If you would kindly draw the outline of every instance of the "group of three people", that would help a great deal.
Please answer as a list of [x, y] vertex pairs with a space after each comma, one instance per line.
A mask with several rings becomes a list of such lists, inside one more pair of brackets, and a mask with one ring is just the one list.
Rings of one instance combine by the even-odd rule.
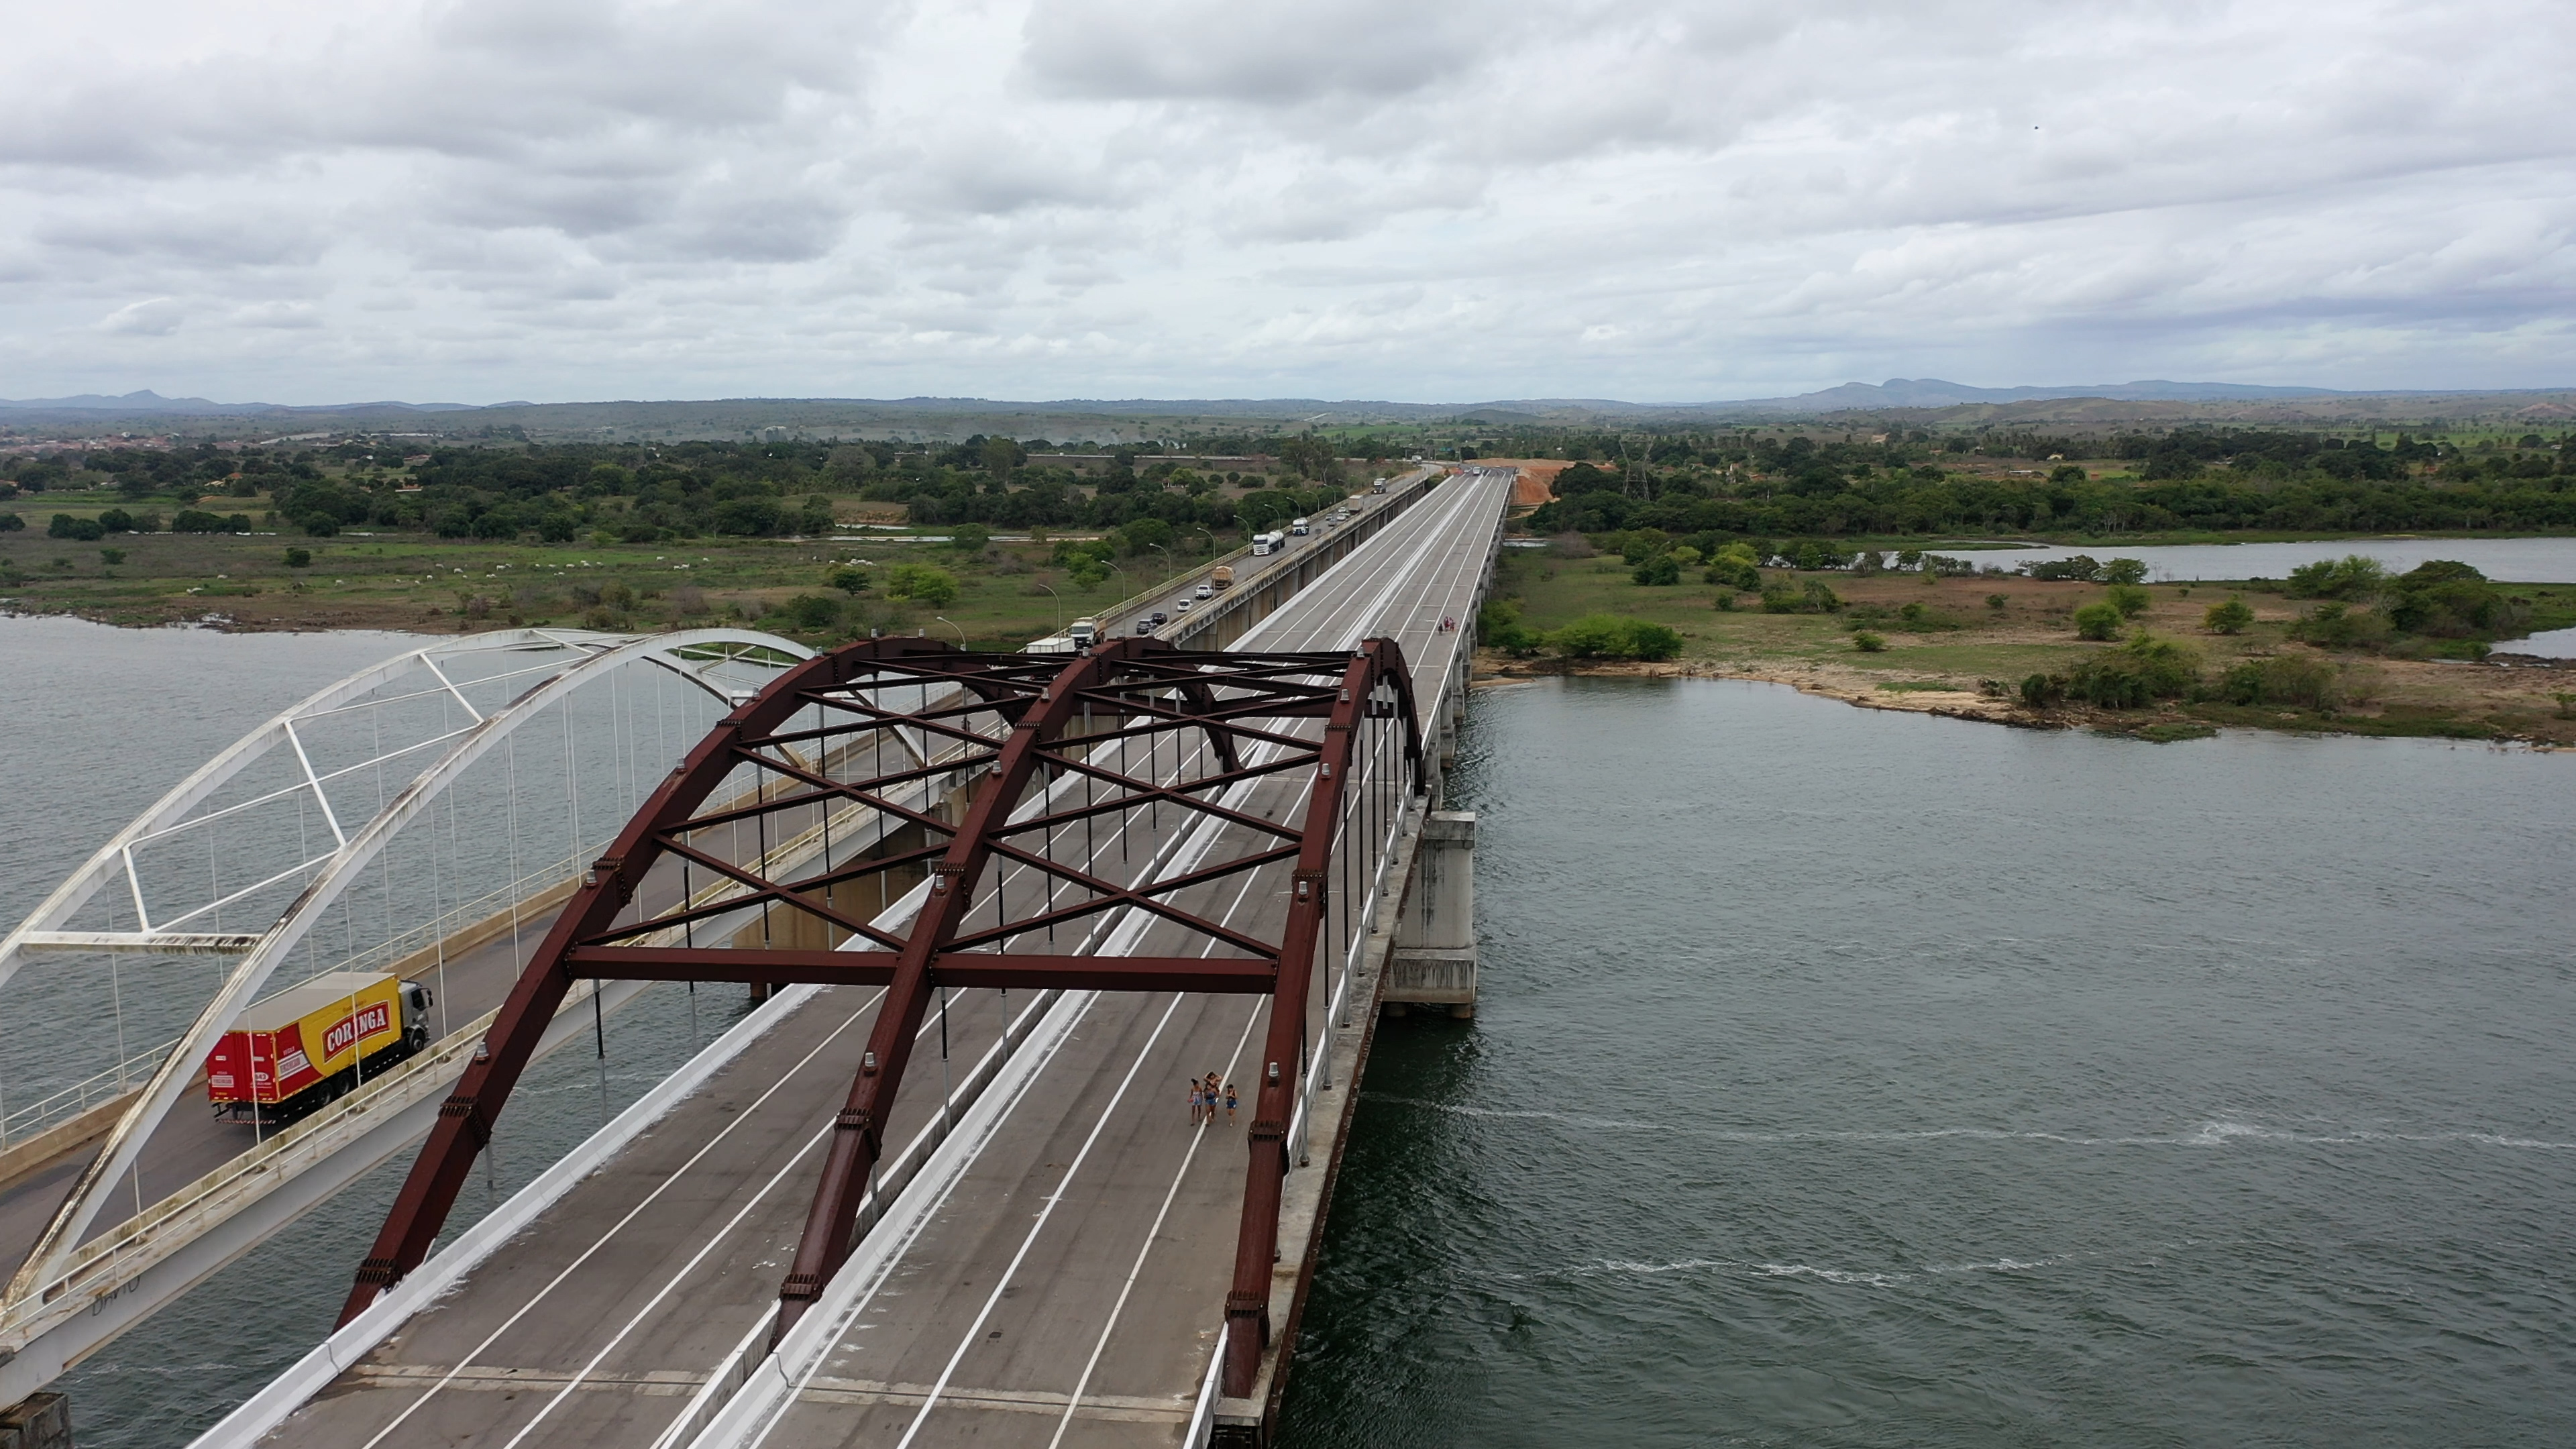
[[1204, 1077], [1190, 1081], [1191, 1121], [1193, 1126], [1213, 1122], [1221, 1105], [1229, 1124], [1234, 1122], [1238, 1104], [1236, 1088], [1231, 1082], [1220, 1084], [1219, 1073], [1211, 1072]]

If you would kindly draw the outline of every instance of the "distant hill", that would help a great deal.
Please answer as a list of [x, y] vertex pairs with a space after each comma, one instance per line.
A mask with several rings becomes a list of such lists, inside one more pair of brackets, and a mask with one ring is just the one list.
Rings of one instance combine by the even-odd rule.
[[1078, 399], [1023, 401], [952, 397], [886, 399], [757, 397], [703, 400], [464, 404], [387, 401], [309, 407], [165, 397], [153, 392], [0, 401], [0, 423], [66, 438], [110, 435], [121, 427], [252, 438], [320, 431], [393, 433], [475, 439], [632, 441], [770, 435], [942, 442], [982, 433], [1106, 444], [1224, 433], [1287, 433], [1310, 427], [1429, 429], [1452, 436], [1466, 430], [1766, 424], [1836, 428], [2050, 426], [2091, 431], [2228, 423], [2297, 427], [2424, 426], [2473, 421], [2559, 426], [2576, 417], [2576, 389], [2354, 392], [2320, 388], [2146, 380], [2118, 384], [1985, 388], [1934, 379], [1899, 379], [1877, 384], [1852, 383], [1789, 397], [1680, 404], [1641, 404], [1601, 398], [1553, 398], [1442, 403], [1310, 399]]
[[2086, 397], [2123, 401], [2218, 401], [2269, 400], [2366, 395], [2319, 388], [2262, 386], [2226, 383], [2194, 383], [2154, 380], [2115, 384], [1983, 388], [1936, 379], [1897, 379], [1874, 385], [1856, 382], [1797, 396], [1702, 405], [1711, 408], [1764, 408], [1787, 412], [1813, 412], [1902, 408], [1940, 408], [1969, 404], [2018, 402]]
[[443, 403], [418, 404], [392, 401], [301, 407], [258, 402], [220, 403], [199, 397], [165, 398], [148, 389], [117, 396], [86, 394], [54, 398], [17, 400], [0, 399], [0, 410], [59, 413], [64, 412], [99, 413], [126, 416], [227, 416], [329, 414], [395, 411], [427, 413], [474, 410], [478, 405]]

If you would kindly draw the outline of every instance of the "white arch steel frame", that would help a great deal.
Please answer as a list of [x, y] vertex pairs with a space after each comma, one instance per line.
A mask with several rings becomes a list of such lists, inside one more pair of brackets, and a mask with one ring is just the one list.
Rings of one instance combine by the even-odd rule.
[[[470, 767], [518, 728], [585, 685], [632, 664], [665, 669], [734, 707], [763, 681], [727, 675], [810, 658], [811, 649], [758, 631], [719, 628], [640, 636], [525, 628], [472, 635], [407, 652], [343, 679], [279, 714], [195, 771], [101, 848], [0, 944], [0, 986], [35, 952], [237, 955], [241, 958], [141, 1088], [0, 1297], [0, 1315], [13, 1319], [44, 1315], [58, 1279], [76, 1265], [83, 1236], [227, 1026], [386, 846]], [[331, 849], [258, 883], [155, 923], [133, 860], [137, 846], [228, 813], [293, 795], [309, 795], [330, 828]], [[367, 707], [368, 696], [417, 671], [465, 710], [469, 724], [327, 772], [316, 769], [298, 729], [344, 710]], [[335, 778], [434, 750], [434, 757], [369, 819], [352, 827], [336, 816], [324, 786]], [[187, 929], [200, 915], [300, 875], [307, 881], [281, 916], [258, 932]], [[295, 754], [299, 783], [205, 814], [192, 813], [241, 773], [283, 745]], [[139, 930], [98, 932], [64, 929], [99, 892], [119, 883], [131, 893]], [[498, 651], [562, 654], [535, 667], [459, 681], [441, 665]], [[477, 709], [465, 692], [476, 685], [528, 682], [499, 708]]]

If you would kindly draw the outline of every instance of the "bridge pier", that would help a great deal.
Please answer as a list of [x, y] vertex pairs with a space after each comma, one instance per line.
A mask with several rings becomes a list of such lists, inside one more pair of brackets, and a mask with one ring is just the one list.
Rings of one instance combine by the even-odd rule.
[[9, 1408], [0, 1410], [0, 1449], [73, 1449], [68, 1400], [62, 1393], [40, 1391]]
[[1473, 1018], [1477, 996], [1477, 954], [1473, 914], [1473, 861], [1476, 821], [1474, 812], [1434, 811], [1424, 825], [1381, 999], [1391, 1014], [1403, 1014], [1413, 1005], [1444, 1007], [1452, 1017]]

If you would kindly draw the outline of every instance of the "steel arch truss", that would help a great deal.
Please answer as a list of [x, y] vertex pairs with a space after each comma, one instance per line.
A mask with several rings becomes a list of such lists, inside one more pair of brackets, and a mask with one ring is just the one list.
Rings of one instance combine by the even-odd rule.
[[[756, 692], [777, 665], [798, 662], [812, 651], [777, 636], [737, 629], [696, 630], [648, 637], [538, 628], [486, 632], [431, 644], [359, 671], [278, 714], [186, 778], [106, 843], [0, 943], [0, 985], [35, 957], [54, 954], [224, 955], [238, 958], [184, 1034], [133, 1063], [144, 1082], [12, 1278], [0, 1306], [0, 1351], [83, 1297], [70, 1290], [129, 1277], [179, 1246], [165, 1236], [88, 1235], [114, 1187], [182, 1096], [216, 1040], [390, 843], [473, 765], [545, 710], [614, 671], [638, 665], [664, 669], [730, 705]], [[261, 810], [307, 806], [329, 826], [319, 847], [242, 889], [211, 889], [202, 897], [175, 899], [150, 889], [154, 878], [136, 862], [157, 845], [174, 840], [208, 842]], [[388, 738], [353, 761], [321, 755], [316, 737], [375, 711], [422, 700], [438, 704], [442, 727]], [[137, 929], [74, 930], [85, 908], [101, 896], [135, 918]], [[347, 786], [372, 772], [388, 773], [392, 791], [378, 806], [357, 809]], [[285, 787], [232, 798], [273, 757], [293, 760]], [[255, 916], [250, 929], [222, 930], [227, 907]]]
[[[868, 641], [816, 658], [778, 678], [695, 748], [601, 857], [532, 960], [423, 1148], [347, 1301], [344, 1323], [424, 1260], [551, 1014], [580, 978], [888, 986], [842, 1111], [794, 1260], [780, 1291], [779, 1332], [794, 1322], [845, 1262], [913, 1043], [941, 987], [1220, 992], [1274, 996], [1266, 1069], [1257, 1098], [1242, 1241], [1267, 1284], [1309, 991], [1326, 941], [1336, 847], [1374, 849], [1377, 820], [1423, 788], [1421, 737], [1402, 656], [1390, 639], [1323, 655], [1199, 653], [1136, 637], [1074, 656], [972, 655], [924, 638]], [[1274, 931], [1247, 928], [1192, 902], [1222, 890], [1241, 897], [1268, 889], [1281, 906]], [[1354, 787], [1363, 732], [1384, 764], [1371, 817]]]

